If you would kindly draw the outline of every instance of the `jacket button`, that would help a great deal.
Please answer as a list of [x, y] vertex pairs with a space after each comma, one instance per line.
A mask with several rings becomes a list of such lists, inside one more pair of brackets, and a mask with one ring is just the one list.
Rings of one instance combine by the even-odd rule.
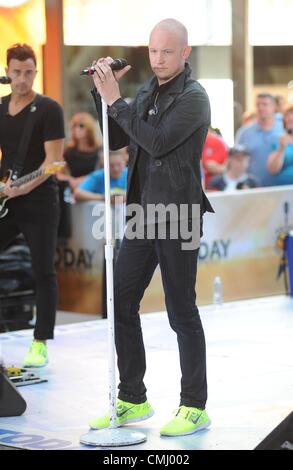
[[162, 163], [161, 160], [156, 160], [155, 163], [156, 166], [159, 167], [163, 164]]

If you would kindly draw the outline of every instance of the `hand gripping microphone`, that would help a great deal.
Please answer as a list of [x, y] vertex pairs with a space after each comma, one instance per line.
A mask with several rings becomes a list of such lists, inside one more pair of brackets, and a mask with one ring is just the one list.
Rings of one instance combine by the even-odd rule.
[[[111, 69], [114, 71], [117, 71], [122, 69], [127, 66], [127, 60], [125, 59], [116, 59], [111, 63], [109, 64]], [[95, 68], [92, 66], [82, 70], [80, 73], [80, 75], [93, 75], [95, 71]]]
[[11, 78], [7, 76], [1, 76], [0, 79], [0, 84], [10, 84], [11, 82]]

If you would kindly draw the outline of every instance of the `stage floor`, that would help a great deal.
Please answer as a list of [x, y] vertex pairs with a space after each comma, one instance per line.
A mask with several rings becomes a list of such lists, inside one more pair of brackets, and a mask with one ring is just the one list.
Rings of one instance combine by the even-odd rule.
[[[145, 382], [148, 389], [148, 398], [156, 413], [150, 420], [130, 426], [147, 434], [147, 443], [123, 449], [172, 450], [252, 449], [284, 419], [293, 409], [293, 299], [285, 296], [272, 297], [224, 304], [220, 307], [209, 306], [199, 308], [206, 335], [207, 349], [209, 396], [207, 409], [212, 421], [211, 428], [193, 435], [177, 438], [160, 438], [159, 429], [171, 416], [172, 411], [178, 406], [180, 375], [176, 337], [169, 327], [166, 313], [142, 314], [142, 323], [147, 355], [147, 371]], [[79, 444], [79, 437], [88, 431], [87, 421], [104, 412], [108, 405], [107, 327], [106, 320], [96, 320], [57, 327], [55, 342], [49, 342], [50, 364], [39, 373], [48, 379], [47, 383], [22, 387], [18, 389], [27, 402], [27, 410], [23, 416], [14, 418], [0, 418], [0, 445], [32, 449], [93, 449]], [[6, 365], [17, 365], [30, 344], [32, 332], [27, 330], [0, 335], [0, 348]]]

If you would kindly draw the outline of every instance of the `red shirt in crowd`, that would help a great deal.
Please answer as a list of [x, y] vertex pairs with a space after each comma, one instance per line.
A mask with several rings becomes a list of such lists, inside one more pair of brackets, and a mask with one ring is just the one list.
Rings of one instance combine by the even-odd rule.
[[223, 164], [226, 160], [228, 156], [228, 148], [222, 137], [215, 132], [209, 131], [207, 136], [203, 150], [202, 157], [202, 164], [204, 172], [205, 186], [206, 188], [211, 178], [215, 175], [208, 172], [206, 166], [206, 162], [211, 160], [217, 162], [215, 163]]

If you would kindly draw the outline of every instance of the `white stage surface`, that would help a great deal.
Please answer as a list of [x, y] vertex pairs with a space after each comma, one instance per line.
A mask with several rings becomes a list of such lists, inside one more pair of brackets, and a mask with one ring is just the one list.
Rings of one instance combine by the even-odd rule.
[[[147, 372], [145, 380], [148, 391], [148, 398], [156, 413], [151, 419], [131, 426], [134, 430], [142, 430], [147, 436], [147, 442], [123, 449], [141, 450], [215, 450], [254, 449], [293, 409], [293, 299], [285, 295], [224, 304], [220, 307], [208, 306], [199, 308], [206, 335], [208, 372], [209, 396], [207, 407], [212, 423], [210, 428], [196, 434], [178, 438], [160, 438], [159, 429], [171, 416], [172, 411], [178, 406], [179, 396], [180, 373], [176, 337], [170, 327], [165, 313], [142, 314], [142, 323], [147, 355]], [[88, 431], [88, 421], [106, 410], [108, 406], [107, 320], [95, 320], [56, 327], [55, 341], [49, 343], [50, 363], [46, 368], [38, 371], [49, 382], [22, 387], [18, 389], [27, 402], [27, 410], [23, 416], [12, 418], [0, 418], [0, 445], [29, 449], [71, 449], [90, 450], [94, 449], [79, 444], [79, 438]], [[0, 344], [5, 365], [18, 365], [20, 359], [24, 356], [31, 341], [32, 330], [0, 334]]]

